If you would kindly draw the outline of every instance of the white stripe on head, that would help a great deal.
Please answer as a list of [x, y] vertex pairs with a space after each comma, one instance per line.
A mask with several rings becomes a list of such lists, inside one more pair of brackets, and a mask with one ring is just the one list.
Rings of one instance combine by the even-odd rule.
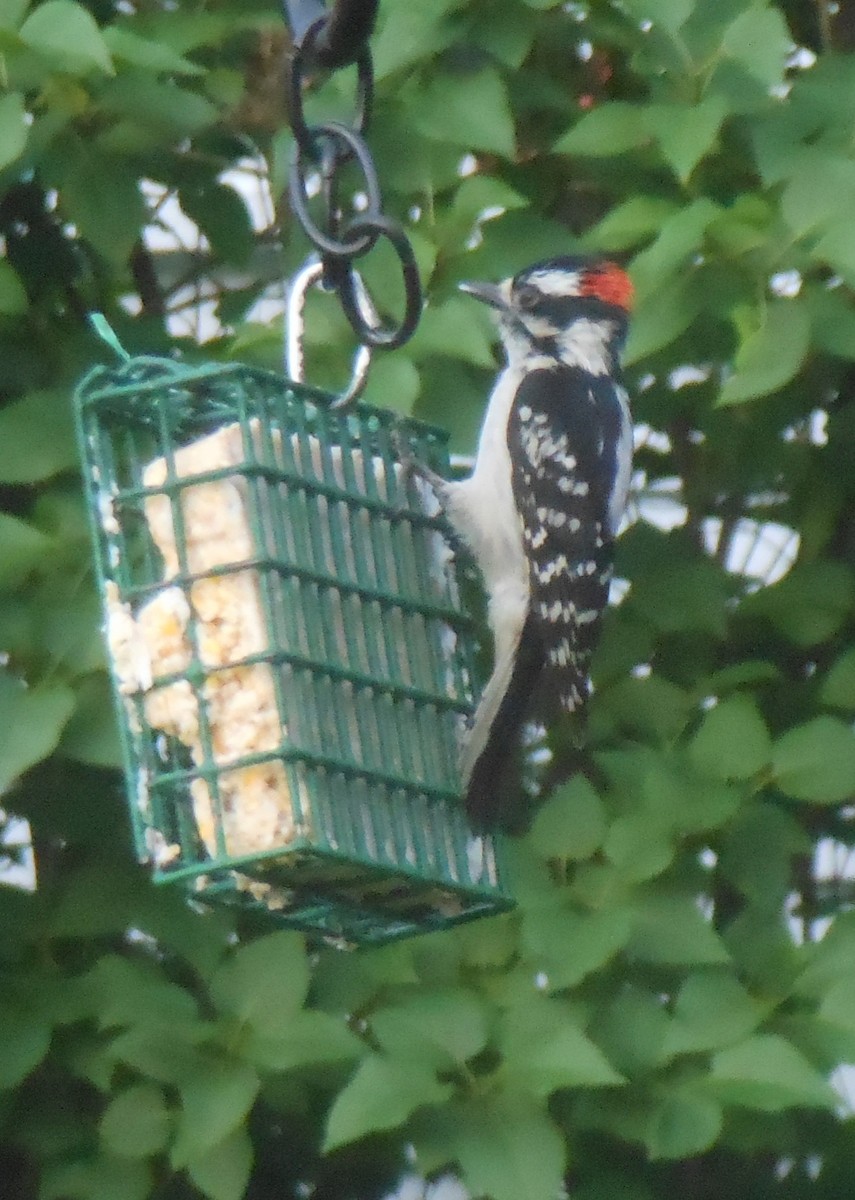
[[545, 295], [561, 298], [581, 295], [582, 271], [571, 271], [554, 268], [532, 272], [526, 277], [525, 282], [533, 284]]

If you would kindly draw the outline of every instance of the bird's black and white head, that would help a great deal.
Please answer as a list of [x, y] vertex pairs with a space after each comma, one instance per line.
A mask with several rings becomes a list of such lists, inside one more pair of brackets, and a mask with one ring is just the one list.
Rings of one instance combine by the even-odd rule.
[[615, 263], [598, 257], [562, 256], [539, 262], [497, 285], [474, 283], [462, 283], [460, 288], [497, 309], [500, 331], [510, 365], [521, 365], [528, 360], [539, 360], [538, 365], [561, 364], [581, 367], [595, 374], [614, 374], [618, 368], [618, 356], [625, 339], [633, 292], [632, 284], [624, 271]]

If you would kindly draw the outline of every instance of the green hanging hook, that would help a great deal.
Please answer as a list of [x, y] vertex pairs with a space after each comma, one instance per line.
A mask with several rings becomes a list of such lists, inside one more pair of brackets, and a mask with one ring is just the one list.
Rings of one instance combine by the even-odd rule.
[[125, 363], [130, 361], [131, 356], [121, 344], [115, 332], [103, 314], [99, 312], [89, 312], [88, 320], [95, 332], [102, 341], [109, 346], [121, 361]]

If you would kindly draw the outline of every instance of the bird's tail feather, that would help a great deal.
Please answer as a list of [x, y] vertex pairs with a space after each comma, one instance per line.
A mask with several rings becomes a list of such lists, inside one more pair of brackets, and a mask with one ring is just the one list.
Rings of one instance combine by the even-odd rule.
[[465, 807], [472, 828], [479, 832], [507, 824], [513, 816], [510, 810], [522, 797], [521, 787], [517, 786], [515, 796], [513, 783], [508, 776], [519, 741], [519, 734], [544, 663], [543, 645], [534, 621], [528, 617], [515, 650], [497, 664], [482, 696], [460, 763], [462, 778], [466, 789]]

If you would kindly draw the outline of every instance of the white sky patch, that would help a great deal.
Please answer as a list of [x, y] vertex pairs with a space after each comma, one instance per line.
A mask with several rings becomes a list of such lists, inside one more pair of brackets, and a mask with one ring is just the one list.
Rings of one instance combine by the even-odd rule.
[[612, 578], [610, 586], [609, 603], [615, 606], [619, 605], [626, 597], [629, 593], [631, 589], [630, 581], [624, 578], [616, 576]]
[[684, 525], [688, 517], [688, 509], [679, 499], [682, 483], [677, 476], [658, 479], [650, 483], [643, 483], [638, 489], [634, 498], [634, 504], [638, 517], [657, 528], [666, 532]]
[[415, 1174], [408, 1174], [400, 1180], [395, 1191], [387, 1196], [385, 1200], [470, 1200], [470, 1193], [462, 1182], [453, 1175], [445, 1175], [436, 1180], [430, 1182]]
[[809, 433], [811, 444], [818, 446], [825, 446], [828, 442], [827, 426], [828, 420], [828, 413], [824, 410], [820, 409], [816, 409], [810, 414], [809, 421]]
[[636, 452], [642, 449], [652, 450], [665, 455], [671, 451], [671, 440], [667, 433], [657, 430], [644, 422], [634, 427], [633, 435], [634, 451]]
[[772, 275], [769, 280], [769, 288], [773, 295], [780, 298], [795, 298], [801, 291], [803, 280], [801, 273], [796, 269], [789, 269]]
[[[817, 57], [815, 53], [807, 47], [801, 46], [796, 46], [787, 59], [785, 64], [787, 68], [792, 69], [804, 70], [812, 68], [817, 63]], [[829, 12], [831, 6], [827, 5]]]
[[712, 373], [711, 365], [683, 364], [672, 370], [668, 377], [668, 383], [671, 391], [677, 391], [686, 386], [700, 384], [706, 382]]
[[6, 824], [0, 828], [0, 884], [28, 891], [36, 891], [36, 875], [30, 826], [26, 820], [7, 813], [0, 808], [0, 820], [6, 820]]
[[841, 1064], [832, 1073], [829, 1080], [830, 1084], [837, 1094], [840, 1100], [840, 1104], [837, 1111], [839, 1116], [843, 1119], [851, 1118], [855, 1113], [855, 1064]]
[[[726, 570], [766, 584], [774, 583], [785, 575], [795, 561], [800, 543], [799, 535], [789, 527], [775, 522], [757, 522], [747, 518], [739, 520], [730, 536], [730, 544], [725, 564]], [[717, 553], [722, 532], [722, 522], [720, 518], [707, 518], [703, 523], [704, 544], [711, 555]]]

